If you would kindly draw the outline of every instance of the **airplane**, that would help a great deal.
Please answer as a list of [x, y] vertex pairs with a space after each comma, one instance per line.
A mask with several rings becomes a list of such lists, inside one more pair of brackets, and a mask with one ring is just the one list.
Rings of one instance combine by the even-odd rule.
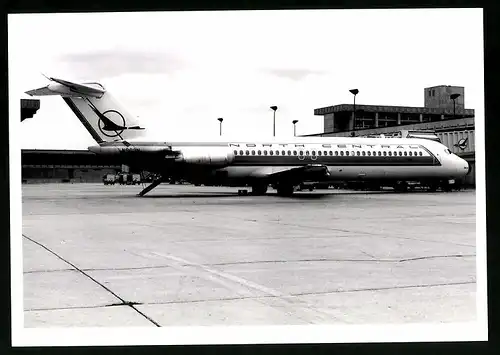
[[41, 88], [25, 91], [30, 96], [60, 95], [97, 143], [87, 149], [92, 152], [114, 156], [122, 164], [128, 165], [131, 170], [152, 172], [156, 176], [152, 183], [141, 191], [137, 196], [143, 196], [161, 183], [171, 179], [187, 181], [196, 185], [251, 186], [253, 195], [265, 195], [269, 186], [274, 186], [279, 196], [291, 196], [299, 185], [310, 182], [368, 181], [382, 186], [392, 186], [399, 191], [407, 191], [408, 181], [417, 181], [435, 191], [438, 187], [450, 191], [454, 180], [462, 178], [472, 170], [468, 162], [453, 153], [441, 143], [431, 140], [415, 138], [312, 137], [295, 137], [285, 140], [245, 141], [178, 142], [162, 139], [151, 139], [152, 134], [144, 127], [98, 82], [76, 83], [47, 76], [51, 83]]

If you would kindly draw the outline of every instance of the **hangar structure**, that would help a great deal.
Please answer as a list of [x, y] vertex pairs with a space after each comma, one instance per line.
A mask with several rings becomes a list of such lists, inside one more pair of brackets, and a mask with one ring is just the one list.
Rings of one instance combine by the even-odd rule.
[[23, 149], [21, 154], [22, 174], [22, 183], [29, 183], [52, 182], [102, 182], [103, 175], [108, 174], [116, 174], [122, 170], [122, 165], [119, 165], [112, 161], [109, 156], [97, 155], [91, 152], [84, 150], [27, 150]]
[[471, 173], [466, 177], [464, 183], [468, 185], [475, 185], [475, 114], [474, 109], [464, 109], [464, 87], [440, 85], [424, 89], [424, 107], [395, 106], [342, 104], [314, 109], [314, 115], [323, 116], [324, 128], [322, 133], [307, 135], [302, 137], [311, 136], [329, 137], [342, 136], [361, 136], [414, 137], [423, 136], [427, 133], [433, 134], [454, 153], [471, 163], [472, 169]]

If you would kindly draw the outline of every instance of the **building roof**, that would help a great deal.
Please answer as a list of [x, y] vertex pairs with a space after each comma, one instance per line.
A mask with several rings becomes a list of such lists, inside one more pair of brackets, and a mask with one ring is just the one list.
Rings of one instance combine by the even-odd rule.
[[[420, 107], [398, 106], [368, 105], [356, 105], [356, 111], [387, 113], [399, 113], [432, 114], [453, 114], [453, 108], [434, 108]], [[314, 115], [323, 115], [340, 112], [352, 112], [354, 108], [354, 104], [342, 104], [314, 109]], [[474, 109], [463, 109], [457, 106], [454, 113], [458, 116], [474, 116]]]

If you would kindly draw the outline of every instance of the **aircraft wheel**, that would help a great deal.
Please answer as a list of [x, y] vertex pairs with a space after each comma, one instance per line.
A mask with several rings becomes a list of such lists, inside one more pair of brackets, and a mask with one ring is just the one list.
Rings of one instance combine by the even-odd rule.
[[252, 195], [265, 195], [267, 191], [268, 187], [268, 185], [266, 184], [254, 184], [256, 185], [252, 185]]
[[395, 190], [399, 192], [406, 192], [408, 190], [408, 186], [406, 182], [402, 181], [404, 182], [398, 182], [395, 186]]
[[278, 195], [281, 196], [289, 196], [293, 195], [294, 191], [294, 186], [292, 185], [278, 185], [277, 190]]

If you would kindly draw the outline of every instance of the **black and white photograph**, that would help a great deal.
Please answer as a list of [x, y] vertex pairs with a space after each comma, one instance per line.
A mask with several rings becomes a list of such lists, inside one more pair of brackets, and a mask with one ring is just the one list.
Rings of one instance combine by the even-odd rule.
[[12, 346], [131, 345], [487, 341], [484, 113], [483, 10], [478, 8], [372, 9], [117, 12], [9, 14], [8, 23], [10, 188], [12, 304]]

